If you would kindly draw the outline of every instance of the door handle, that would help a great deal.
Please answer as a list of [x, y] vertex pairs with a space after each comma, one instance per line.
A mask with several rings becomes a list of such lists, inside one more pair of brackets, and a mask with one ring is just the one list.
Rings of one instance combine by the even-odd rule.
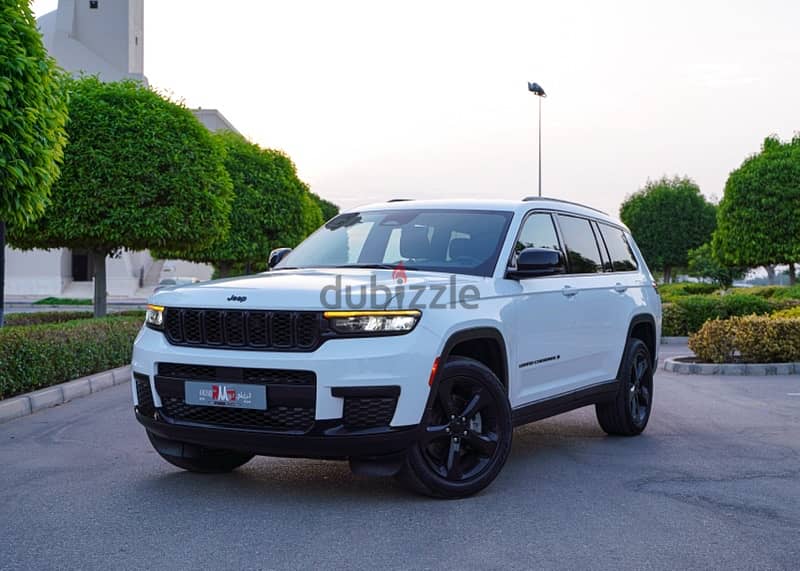
[[566, 285], [561, 290], [563, 295], [567, 297], [571, 297], [576, 295], [579, 291], [578, 289], [571, 287], [573, 286]]
[[623, 293], [627, 290], [627, 286], [624, 285], [620, 283], [616, 283], [613, 287], [614, 291], [618, 292], [619, 293]]

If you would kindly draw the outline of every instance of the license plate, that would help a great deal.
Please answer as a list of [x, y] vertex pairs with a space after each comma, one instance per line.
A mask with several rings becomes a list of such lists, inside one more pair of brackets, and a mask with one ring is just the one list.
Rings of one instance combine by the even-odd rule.
[[185, 389], [185, 403], [191, 405], [267, 410], [266, 387], [257, 385], [230, 383], [186, 381], [184, 385]]

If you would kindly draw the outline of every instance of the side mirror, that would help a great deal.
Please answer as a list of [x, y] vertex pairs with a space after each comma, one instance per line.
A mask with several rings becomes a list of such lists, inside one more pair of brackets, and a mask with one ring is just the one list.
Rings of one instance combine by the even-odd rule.
[[533, 277], [541, 277], [566, 273], [566, 265], [562, 254], [558, 251], [550, 249], [536, 248], [526, 248], [517, 255], [517, 268], [510, 268], [507, 272], [506, 277], [513, 279], [523, 279]]
[[292, 251], [292, 248], [285, 247], [279, 248], [271, 250], [268, 260], [268, 268], [271, 269], [277, 265], [284, 257]]

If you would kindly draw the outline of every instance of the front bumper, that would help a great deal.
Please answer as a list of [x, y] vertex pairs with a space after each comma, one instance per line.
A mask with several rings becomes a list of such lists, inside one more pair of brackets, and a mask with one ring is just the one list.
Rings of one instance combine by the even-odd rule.
[[[155, 436], [166, 440], [214, 448], [237, 450], [261, 455], [339, 459], [384, 457], [405, 451], [416, 439], [430, 390], [428, 383], [430, 369], [439, 349], [440, 339], [419, 325], [413, 332], [403, 336], [331, 340], [309, 353], [262, 352], [175, 346], [169, 344], [161, 333], [143, 327], [134, 345], [132, 389], [137, 420]], [[295, 378], [291, 385], [280, 379], [268, 385], [268, 413], [275, 411], [269, 422], [256, 426], [232, 421], [222, 413], [191, 410], [184, 406], [182, 375], [174, 372], [167, 374], [165, 367], [174, 367], [181, 364], [239, 378], [249, 371], [263, 370], [281, 374], [313, 376], [314, 382]], [[362, 421], [380, 419], [376, 424], [352, 423], [354, 417]], [[391, 403], [391, 412], [387, 414], [386, 403]]]
[[[253, 368], [282, 370], [311, 371], [316, 377], [314, 420], [342, 419], [345, 399], [334, 394], [337, 390], [364, 387], [400, 387], [400, 392], [394, 414], [389, 425], [395, 427], [418, 425], [421, 421], [430, 391], [428, 381], [432, 365], [441, 348], [442, 340], [421, 323], [410, 333], [402, 336], [328, 340], [313, 352], [303, 353], [244, 351], [176, 346], [169, 344], [163, 334], [144, 327], [135, 341], [132, 363], [132, 371], [149, 377], [156, 409], [162, 406], [161, 397], [156, 387], [159, 363], [178, 363], [219, 367]], [[135, 390], [133, 403], [138, 403]]]
[[[164, 417], [157, 412], [152, 416], [145, 416], [137, 410], [136, 418], [149, 431], [156, 436], [168, 440], [214, 448], [233, 450], [262, 455], [272, 456], [335, 459], [385, 457], [404, 452], [418, 437], [418, 426], [381, 428], [360, 430], [348, 430], [336, 421], [317, 421], [311, 430], [302, 434], [294, 434], [218, 427], [171, 420]], [[169, 449], [161, 450], [169, 455]]]

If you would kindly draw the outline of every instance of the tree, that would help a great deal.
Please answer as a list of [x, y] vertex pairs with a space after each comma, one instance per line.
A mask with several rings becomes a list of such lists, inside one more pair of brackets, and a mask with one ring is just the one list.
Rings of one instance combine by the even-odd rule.
[[769, 137], [764, 140], [761, 152], [746, 159], [739, 168], [731, 173], [726, 183], [717, 218], [718, 227], [714, 235], [713, 247], [717, 256], [728, 264], [752, 266], [782, 264], [790, 264], [790, 283], [795, 283], [794, 262], [800, 259], [800, 135], [796, 135], [791, 141], [783, 143], [776, 137]]
[[105, 257], [121, 249], [174, 248], [207, 243], [227, 232], [231, 197], [231, 183], [223, 164], [224, 150], [188, 110], [136, 82], [130, 81], [103, 83], [93, 77], [68, 81], [69, 103], [68, 144], [65, 149], [62, 172], [52, 189], [52, 201], [41, 218], [26, 227], [12, 226], [9, 236], [12, 244], [21, 248], [84, 248], [91, 251], [95, 269], [94, 316], [106, 315], [106, 288]]
[[323, 221], [327, 221], [338, 215], [340, 211], [339, 207], [335, 204], [329, 201], [322, 198], [314, 193], [310, 193], [312, 199], [316, 202], [320, 209], [322, 213]]
[[165, 259], [174, 257], [214, 265], [220, 278], [242, 272], [248, 273], [254, 268], [265, 267], [270, 251], [277, 247], [295, 245], [323, 223], [321, 210], [312, 199], [305, 184], [298, 178], [295, 166], [287, 155], [280, 151], [261, 148], [235, 133], [225, 132], [214, 135], [226, 149], [225, 166], [232, 180], [234, 195], [230, 217], [230, 231], [228, 235], [203, 246], [193, 246], [177, 249], [159, 249], [153, 253]]
[[312, 233], [325, 223], [327, 219], [323, 215], [320, 205], [308, 191], [303, 194], [303, 218], [304, 238]]
[[644, 187], [627, 198], [620, 208], [620, 218], [630, 229], [649, 266], [653, 269], [664, 272], [664, 283], [670, 283], [673, 267], [686, 267], [688, 251], [709, 241], [715, 226], [715, 206], [705, 199], [696, 183], [687, 177], [662, 178], [655, 181], [648, 181]]
[[42, 214], [49, 199], [51, 185], [58, 175], [65, 140], [66, 105], [61, 74], [44, 48], [27, 0], [0, 0], [0, 328], [3, 324], [6, 222], [22, 227]]
[[711, 243], [709, 242], [688, 252], [688, 269], [689, 275], [702, 278], [707, 278], [720, 285], [726, 288], [730, 287], [735, 280], [743, 278], [747, 271], [747, 268], [739, 267], [727, 267], [714, 256]]

